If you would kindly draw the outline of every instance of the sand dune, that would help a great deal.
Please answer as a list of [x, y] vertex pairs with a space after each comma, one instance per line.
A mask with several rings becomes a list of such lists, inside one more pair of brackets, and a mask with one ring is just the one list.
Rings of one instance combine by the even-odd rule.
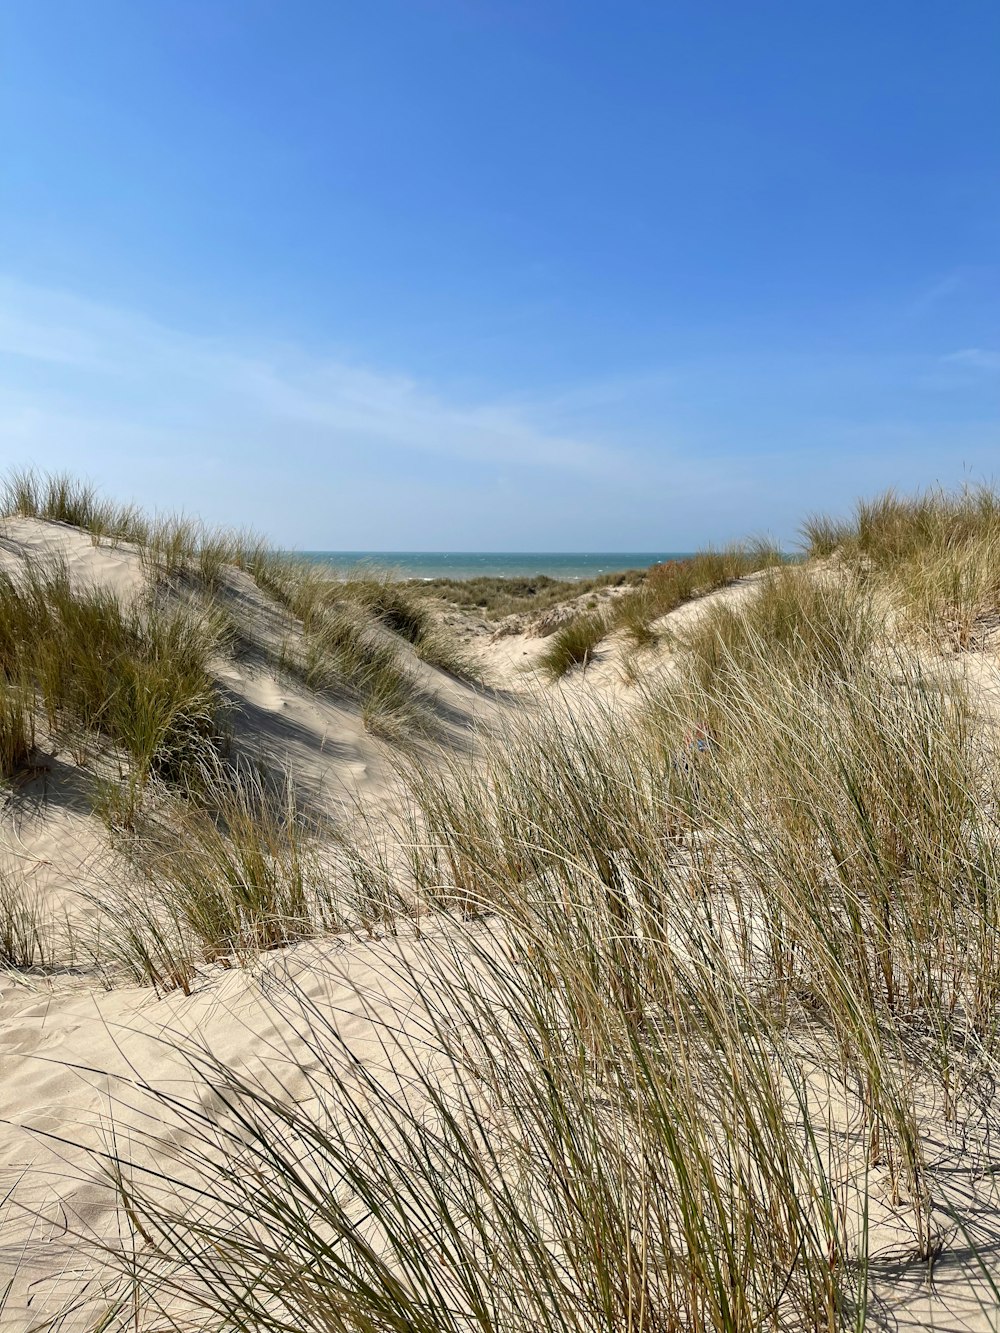
[[[386, 1029], [397, 1049], [426, 1041], [427, 1001], [399, 972], [421, 975], [425, 933], [440, 929], [424, 915], [422, 927], [353, 923], [336, 934], [272, 950], [245, 968], [203, 964], [188, 994], [129, 983], [97, 960], [87, 938], [100, 911], [94, 904], [129, 872], [92, 807], [92, 775], [113, 759], [90, 754], [84, 763], [42, 747], [38, 765], [4, 796], [0, 869], [41, 898], [55, 941], [48, 966], [8, 971], [0, 978], [0, 1197], [7, 1192], [0, 1249], [0, 1286], [11, 1283], [0, 1324], [18, 1333], [58, 1320], [59, 1329], [91, 1329], [122, 1297], [122, 1273], [102, 1256], [99, 1245], [120, 1246], [129, 1230], [117, 1192], [108, 1185], [102, 1154], [113, 1149], [141, 1169], [157, 1163], [157, 1144], [178, 1144], [190, 1127], [147, 1095], [146, 1088], [170, 1089], [224, 1120], [227, 1106], [209, 1086], [193, 1082], [183, 1047], [204, 1050], [247, 1078], [304, 1102], [315, 1095], [315, 1050], [304, 1014], [310, 1006], [326, 1015], [352, 1057], [375, 1068], [387, 1059]], [[231, 703], [233, 753], [292, 776], [302, 797], [342, 829], [362, 812], [369, 835], [397, 836], [406, 793], [397, 750], [367, 730], [357, 701], [311, 690], [275, 665], [265, 650], [297, 631], [292, 617], [240, 570], [231, 570], [223, 593], [232, 614], [255, 631], [249, 646], [212, 663], [217, 684]], [[922, 1113], [948, 1217], [941, 1216], [942, 1251], [931, 1282], [927, 1265], [908, 1258], [906, 1226], [882, 1196], [873, 1201], [872, 1320], [879, 1326], [975, 1330], [997, 1328], [1000, 1219], [989, 1141], [989, 1107], [978, 1124], [945, 1125], [931, 1102]], [[439, 726], [435, 738], [416, 741], [407, 761], [425, 769], [445, 762], [477, 764], [484, 736], [534, 712], [570, 719], [634, 708], [639, 697], [622, 635], [609, 636], [588, 666], [547, 687], [533, 669], [546, 640], [527, 633], [492, 638], [484, 626], [474, 635], [473, 650], [493, 685], [488, 690], [460, 682], [410, 655], [409, 670], [435, 704]], [[62, 523], [7, 519], [0, 547], [0, 566], [16, 573], [24, 558], [61, 561], [76, 583], [137, 598], [147, 584], [140, 554], [125, 543], [111, 548]], [[716, 604], [741, 605], [766, 576], [757, 574], [674, 611], [656, 627], [677, 635], [689, 629]], [[1000, 695], [1000, 666], [994, 653], [980, 653], [965, 664], [984, 723], [992, 725]], [[676, 655], [662, 646], [642, 657], [644, 682], [676, 670]], [[135, 1327], [161, 1327], [156, 1310], [145, 1310]], [[124, 1328], [131, 1316], [127, 1299], [118, 1312]]]

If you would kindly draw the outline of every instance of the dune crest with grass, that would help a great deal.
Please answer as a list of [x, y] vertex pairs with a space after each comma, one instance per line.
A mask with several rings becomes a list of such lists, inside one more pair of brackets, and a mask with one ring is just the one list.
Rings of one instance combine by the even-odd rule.
[[215, 1329], [551, 1333], [997, 1328], [1000, 1314], [1000, 1211], [995, 1082], [1000, 1041], [1000, 766], [1000, 498], [987, 489], [863, 501], [850, 522], [808, 517], [800, 562], [759, 541], [577, 588], [413, 586], [376, 575], [343, 579], [271, 551], [261, 540], [116, 506], [70, 478], [9, 477], [0, 545], [0, 954], [0, 1325], [13, 1330]]

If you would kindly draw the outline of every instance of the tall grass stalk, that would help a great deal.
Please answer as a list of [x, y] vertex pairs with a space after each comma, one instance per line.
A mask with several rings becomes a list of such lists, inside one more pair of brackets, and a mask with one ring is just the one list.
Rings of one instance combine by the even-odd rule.
[[936, 487], [908, 497], [890, 491], [856, 506], [853, 522], [846, 523], [815, 517], [802, 526], [810, 554], [821, 555], [836, 547], [842, 559], [870, 577], [897, 605], [903, 626], [957, 650], [981, 646], [1000, 607], [1000, 496], [993, 487], [979, 486], [950, 492]]
[[24, 970], [47, 962], [49, 955], [49, 932], [39, 896], [16, 872], [5, 870], [0, 874], [0, 966]]
[[253, 768], [210, 761], [193, 784], [193, 793], [182, 798], [163, 790], [124, 846], [132, 871], [121, 892], [102, 903], [110, 912], [92, 946], [96, 957], [123, 966], [132, 977], [165, 988], [189, 988], [196, 967], [202, 963], [243, 964], [263, 952], [340, 926], [329, 870], [320, 853], [320, 829], [304, 814], [287, 782], [278, 788]]
[[309, 1046], [308, 1094], [291, 1101], [271, 1079], [255, 1081], [201, 1052], [192, 1061], [227, 1113], [208, 1116], [199, 1102], [164, 1097], [164, 1113], [184, 1126], [151, 1171], [110, 1169], [150, 1245], [145, 1257], [160, 1300], [182, 1299], [194, 1317], [258, 1329], [577, 1330], [628, 1328], [639, 1330], [837, 1328], [845, 1273], [842, 1233], [815, 1140], [803, 1129], [810, 1096], [799, 1072], [780, 1057], [758, 1015], [674, 953], [661, 954], [660, 989], [643, 1029], [614, 993], [592, 986], [601, 966], [623, 966], [601, 921], [594, 924], [552, 902], [528, 923], [466, 928], [383, 952], [381, 968], [397, 990], [396, 1014], [410, 1013], [410, 1028], [383, 1016], [372, 1021], [382, 1058], [373, 1062], [341, 1037], [335, 1017], [294, 987], [285, 1000], [290, 1020]]
[[126, 754], [141, 782], [153, 772], [178, 781], [217, 738], [220, 703], [207, 668], [209, 659], [218, 642], [218, 629], [210, 616], [191, 606], [121, 601], [109, 590], [76, 588], [65, 566], [25, 564], [16, 577], [0, 570], [0, 676], [7, 679], [8, 720], [26, 709], [26, 692], [34, 692], [52, 735], [69, 744], [78, 731], [100, 734]]
[[0, 677], [0, 777], [7, 779], [14, 777], [28, 766], [35, 752], [36, 734], [35, 710], [37, 703], [29, 680], [25, 679], [26, 673], [14, 670], [7, 679]]

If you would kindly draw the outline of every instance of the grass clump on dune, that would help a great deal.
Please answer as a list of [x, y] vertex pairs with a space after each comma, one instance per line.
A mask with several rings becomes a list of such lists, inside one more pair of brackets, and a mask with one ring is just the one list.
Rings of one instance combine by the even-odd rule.
[[618, 599], [614, 607], [614, 627], [625, 631], [635, 647], [648, 647], [659, 641], [653, 622], [691, 600], [724, 587], [749, 574], [785, 563], [781, 551], [765, 542], [731, 546], [720, 551], [706, 550], [687, 560], [669, 562], [651, 567], [642, 586]]
[[[304, 1103], [209, 1056], [194, 1056], [200, 1077], [224, 1092], [233, 1120], [221, 1125], [193, 1101], [179, 1110], [190, 1139], [157, 1158], [157, 1171], [115, 1177], [151, 1246], [146, 1254], [157, 1299], [183, 1298], [199, 1318], [236, 1320], [258, 1329], [306, 1327], [516, 1330], [633, 1328], [644, 1331], [855, 1327], [866, 1298], [865, 1232], [846, 1181], [888, 1162], [915, 1214], [921, 1246], [929, 1244], [930, 1184], [909, 1093], [905, 1046], [885, 1035], [896, 1009], [883, 981], [890, 959], [916, 981], [930, 944], [878, 933], [882, 900], [871, 893], [823, 944], [842, 904], [816, 916], [814, 870], [836, 874], [815, 846], [768, 916], [748, 919], [760, 861], [758, 837], [772, 827], [766, 806], [746, 837], [734, 767], [687, 807], [697, 820], [688, 842], [662, 836], [674, 788], [660, 746], [679, 747], [691, 698], [678, 704], [670, 737], [618, 724], [501, 738], [473, 773], [426, 774], [414, 793], [426, 830], [417, 881], [441, 902], [474, 903], [494, 915], [385, 951], [382, 967], [401, 990], [397, 1013], [416, 1015], [416, 1032], [377, 1016], [378, 1065], [339, 1033], [338, 1022], [293, 986], [283, 997], [297, 1029], [309, 1033], [311, 1099]], [[948, 712], [923, 714], [908, 700], [893, 714], [882, 699], [863, 716], [896, 735], [896, 721], [925, 718], [944, 741], [955, 738]], [[723, 833], [730, 857], [741, 856], [720, 896], [718, 866], [692, 836]], [[749, 723], [741, 765], [762, 760], [774, 728], [761, 712]], [[788, 1027], [804, 996], [828, 1027], [800, 1046]], [[852, 1112], [843, 1128], [828, 1120], [829, 1076]], [[935, 777], [911, 766], [907, 780], [929, 795]], [[855, 1113], [873, 1130], [856, 1150]], [[815, 1066], [827, 1037], [833, 1049], [818, 1081]], [[921, 900], [908, 895], [897, 908], [903, 923]], [[849, 727], [834, 743], [864, 752]]]
[[29, 468], [8, 472], [0, 491], [0, 509], [4, 514], [40, 519], [75, 526], [90, 534], [94, 542], [115, 546], [124, 542], [135, 546], [149, 573], [169, 579], [199, 580], [209, 589], [222, 585], [227, 566], [251, 571], [267, 552], [263, 539], [250, 532], [234, 532], [213, 528], [183, 515], [161, 515], [150, 518], [135, 505], [117, 503], [101, 496], [95, 487], [66, 473], [39, 474]]
[[575, 617], [560, 628], [551, 636], [547, 646], [538, 659], [538, 667], [553, 678], [559, 678], [578, 665], [585, 667], [592, 657], [595, 649], [609, 633], [609, 622], [606, 616], [596, 612], [586, 612]]
[[245, 765], [230, 767], [208, 759], [194, 787], [179, 797], [164, 790], [150, 805], [125, 847], [131, 872], [116, 895], [94, 902], [101, 917], [92, 950], [104, 963], [115, 962], [138, 981], [188, 991], [198, 966], [207, 963], [244, 964], [263, 952], [336, 928], [340, 922], [328, 886], [329, 875], [319, 856], [320, 828], [303, 813], [288, 783], [276, 785]]
[[789, 566], [772, 571], [739, 602], [719, 602], [708, 608], [679, 638], [684, 648], [683, 669], [708, 696], [725, 705], [729, 681], [743, 682], [762, 669], [769, 676], [777, 668], [791, 675], [816, 674], [847, 679], [885, 635], [884, 619], [879, 616], [870, 592], [854, 578], [825, 578], [801, 566]]
[[27, 768], [35, 751], [36, 734], [35, 721], [35, 696], [29, 682], [20, 677], [13, 669], [8, 677], [0, 678], [0, 778], [9, 779]]
[[183, 780], [186, 768], [219, 738], [219, 700], [208, 671], [208, 662], [219, 638], [210, 617], [183, 605], [160, 607], [154, 601], [125, 603], [106, 590], [75, 588], [66, 568], [25, 564], [17, 578], [0, 571], [0, 674], [7, 682], [7, 702], [31, 698], [46, 719], [51, 736], [69, 746], [79, 736], [98, 736], [122, 750], [140, 783], [153, 774], [172, 780]]
[[143, 859], [146, 873], [185, 920], [199, 942], [206, 961], [245, 957], [301, 939], [337, 924], [328, 904], [315, 851], [316, 832], [296, 803], [290, 788], [274, 790], [264, 779], [246, 767], [231, 773], [218, 768], [199, 784], [199, 801], [171, 811], [169, 819], [159, 818], [159, 836]]
[[992, 617], [1000, 613], [1000, 497], [993, 488], [985, 486], [950, 492], [934, 488], [907, 498], [890, 490], [874, 499], [858, 502], [852, 522], [840, 522], [822, 517], [809, 519], [802, 528], [811, 556], [836, 550], [842, 560], [873, 580], [898, 609], [904, 626], [959, 650], [979, 645]]
[[427, 634], [433, 622], [429, 607], [410, 593], [404, 586], [385, 575], [373, 573], [366, 576], [353, 576], [337, 587], [337, 596], [364, 609], [389, 630], [413, 645], [419, 645]]
[[851, 528], [847, 522], [822, 514], [808, 515], [802, 523], [799, 530], [805, 541], [805, 548], [810, 558], [821, 559], [828, 557], [844, 546], [850, 538]]
[[366, 577], [337, 581], [325, 567], [277, 557], [261, 565], [255, 573], [264, 588], [302, 622], [302, 647], [287, 645], [281, 664], [296, 673], [313, 689], [345, 693], [359, 701], [365, 726], [376, 734], [401, 741], [410, 735], [433, 728], [432, 699], [416, 680], [401, 651], [401, 643], [411, 644], [421, 659], [465, 680], [479, 677], [456, 643], [436, 622], [425, 605], [387, 577]]
[[353, 606], [333, 605], [310, 615], [304, 623], [304, 646], [301, 667], [302, 679], [313, 689], [345, 692], [359, 701], [365, 726], [376, 734], [392, 738], [427, 729], [430, 724], [429, 701], [423, 694], [404, 665], [397, 644]]
[[660, 637], [654, 628], [654, 622], [686, 602], [726, 586], [747, 574], [784, 563], [784, 558], [777, 549], [763, 542], [729, 547], [720, 551], [707, 550], [685, 560], [670, 561], [650, 568], [637, 585], [621, 595], [603, 613], [584, 611], [554, 632], [551, 644], [539, 658], [539, 667], [555, 679], [575, 666], [589, 661], [596, 647], [613, 631], [624, 631], [633, 647], [646, 648], [656, 644]]
[[150, 536], [150, 523], [135, 506], [118, 504], [100, 497], [95, 487], [65, 473], [39, 474], [29, 468], [9, 472], [5, 478], [0, 496], [0, 509], [6, 514], [70, 524], [89, 532], [95, 540], [126, 541], [144, 545]]
[[45, 923], [38, 895], [25, 883], [24, 879], [6, 869], [0, 875], [0, 966], [27, 970], [48, 960]]
[[199, 1075], [222, 1094], [234, 1115], [221, 1124], [195, 1102], [170, 1101], [189, 1136], [158, 1152], [155, 1175], [122, 1169], [116, 1180], [150, 1244], [138, 1263], [157, 1298], [189, 1301], [192, 1320], [239, 1322], [256, 1329], [397, 1327], [438, 1331], [633, 1328], [639, 1330], [833, 1328], [853, 1285], [847, 1234], [824, 1163], [837, 1155], [808, 1128], [808, 1080], [700, 912], [697, 897], [659, 837], [662, 796], [654, 749], [635, 732], [581, 730], [577, 737], [525, 733], [492, 746], [474, 775], [455, 764], [452, 784], [429, 773], [415, 794], [426, 828], [417, 884], [440, 903], [472, 903], [497, 914], [385, 946], [375, 965], [399, 992], [395, 1017], [373, 1016], [377, 1061], [301, 988], [290, 987], [279, 1002], [308, 1041], [309, 1095], [295, 1098], [212, 1057], [194, 1056]]
[[140, 555], [149, 574], [155, 578], [198, 586], [212, 593], [225, 587], [231, 571], [242, 570], [252, 574], [267, 561], [267, 547], [264, 539], [249, 531], [235, 532], [208, 526], [199, 520], [180, 515], [166, 515], [150, 521], [146, 538], [140, 547]]
[[481, 672], [462, 651], [457, 641], [439, 622], [423, 599], [408, 586], [384, 574], [373, 573], [366, 577], [351, 577], [337, 591], [347, 601], [362, 608], [388, 630], [412, 645], [422, 660], [460, 679], [477, 682], [481, 679]]
[[[651, 701], [648, 713], [632, 727], [616, 716], [586, 740], [546, 735], [492, 746], [479, 773], [423, 778], [416, 795], [427, 829], [418, 878], [435, 897], [531, 923], [551, 903], [573, 916], [582, 940], [588, 936], [578, 911], [607, 945], [606, 964], [570, 1004], [588, 1008], [616, 994], [624, 1028], [633, 1020], [649, 1031], [657, 986], [643, 971], [666, 954], [674, 976], [705, 965], [726, 985], [711, 1007], [753, 995], [757, 1032], [773, 1017], [782, 1030], [808, 1016], [812, 1054], [872, 1132], [872, 1151], [910, 1202], [917, 1254], [933, 1247], [934, 1185], [927, 1134], [914, 1108], [934, 1087], [953, 1117], [961, 1100], [954, 1052], [985, 1039], [997, 1051], [997, 1031], [990, 1013], [1000, 974], [993, 944], [999, 915], [991, 885], [1000, 851], [989, 812], [996, 781], [973, 742], [969, 707], [958, 682], [930, 681], [861, 626], [847, 650], [830, 649], [830, 626], [844, 628], [851, 603], [813, 603], [793, 584], [774, 594], [795, 602], [792, 614], [760, 610], [718, 674], [699, 667]], [[564, 992], [569, 978], [559, 967], [552, 984]], [[703, 913], [699, 939], [687, 912]], [[914, 1045], [914, 1021], [927, 1039]]]

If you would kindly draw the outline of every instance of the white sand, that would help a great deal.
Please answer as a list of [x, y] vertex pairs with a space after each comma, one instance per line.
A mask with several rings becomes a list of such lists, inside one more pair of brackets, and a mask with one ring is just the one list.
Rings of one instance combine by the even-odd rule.
[[[119, 1147], [146, 1120], [126, 1081], [137, 1078], [157, 1087], [184, 1086], [188, 1073], [172, 1041], [194, 1037], [220, 1058], [256, 1077], [280, 1076], [293, 1093], [310, 1058], [302, 1037], [270, 998], [269, 977], [291, 971], [310, 999], [336, 1014], [340, 1035], [358, 1051], [380, 1057], [374, 1018], [386, 1017], [403, 1030], [421, 1020], [387, 976], [384, 950], [409, 947], [348, 936], [277, 951], [248, 971], [205, 969], [190, 996], [125, 985], [106, 991], [85, 958], [49, 973], [0, 975], [0, 1196], [10, 1189], [0, 1241], [0, 1285], [14, 1281], [0, 1327], [21, 1333], [72, 1307], [61, 1328], [84, 1330], [107, 1305], [109, 1275], [95, 1250], [78, 1235], [115, 1237], [120, 1223], [113, 1193], [104, 1188], [98, 1162], [84, 1149], [107, 1143], [113, 1127]], [[401, 789], [387, 747], [366, 732], [355, 704], [319, 698], [259, 664], [219, 662], [219, 680], [239, 706], [238, 745], [291, 771], [299, 788], [336, 816], [360, 799], [369, 815], [398, 809]], [[93, 910], [85, 900], [114, 872], [103, 828], [89, 811], [84, 782], [69, 756], [60, 755], [38, 779], [4, 805], [0, 822], [0, 867], [34, 885], [57, 917], [81, 928]], [[893, 1328], [1000, 1329], [995, 1292], [960, 1239], [948, 1243], [931, 1284], [923, 1267], [891, 1256], [906, 1240], [886, 1225], [878, 1238], [888, 1257], [875, 1264], [876, 1322]], [[0, 542], [0, 564], [15, 569], [22, 553], [64, 559], [76, 579], [128, 595], [142, 588], [143, 574], [135, 551], [97, 546], [86, 535], [60, 524], [11, 519]], [[992, 1174], [977, 1178], [960, 1141], [938, 1133], [940, 1189], [967, 1221], [986, 1264], [1000, 1281], [1000, 1209]], [[449, 743], [468, 748], [477, 725], [493, 722], [516, 704], [476, 692], [415, 661], [414, 669], [447, 706]], [[498, 685], [527, 701], [542, 688], [532, 668], [546, 641], [521, 634], [491, 641], [485, 632], [474, 647]], [[630, 697], [621, 641], [604, 643], [585, 673], [577, 671], [548, 693], [563, 698], [572, 711], [593, 701]], [[282, 634], [281, 616], [244, 576], [234, 576], [238, 593], [249, 602], [263, 634]], [[995, 655], [970, 658], [986, 709], [1000, 702], [1000, 676]], [[714, 600], [746, 596], [752, 579], [668, 617], [674, 629], [691, 622]], [[670, 670], [669, 654], [646, 655], [642, 670]]]

